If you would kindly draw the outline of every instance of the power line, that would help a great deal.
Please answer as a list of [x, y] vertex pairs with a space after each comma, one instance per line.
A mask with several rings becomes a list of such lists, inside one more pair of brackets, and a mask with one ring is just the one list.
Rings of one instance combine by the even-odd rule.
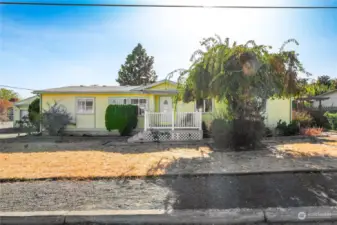
[[25, 88], [19, 87], [10, 86], [6, 85], [0, 85], [0, 87], [2, 87], [14, 89], [18, 89], [25, 90], [34, 91], [34, 89]]
[[212, 6], [204, 5], [185, 5], [155, 4], [116, 4], [82, 3], [56, 3], [34, 2], [12, 2], [0, 1], [0, 4], [7, 5], [17, 5], [40, 6], [69, 6], [100, 7], [131, 7], [154, 8], [210, 8], [241, 9], [337, 9], [337, 6], [241, 6], [219, 5], [210, 5]]

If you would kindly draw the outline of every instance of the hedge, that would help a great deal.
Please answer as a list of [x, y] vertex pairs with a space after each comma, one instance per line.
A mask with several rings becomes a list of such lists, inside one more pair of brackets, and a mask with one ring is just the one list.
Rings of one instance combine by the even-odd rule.
[[133, 129], [137, 127], [138, 120], [137, 115], [138, 117], [138, 106], [132, 105], [109, 105], [106, 110], [105, 118], [105, 122], [106, 128], [109, 131], [114, 130], [118, 130], [121, 136], [126, 136], [131, 134]]

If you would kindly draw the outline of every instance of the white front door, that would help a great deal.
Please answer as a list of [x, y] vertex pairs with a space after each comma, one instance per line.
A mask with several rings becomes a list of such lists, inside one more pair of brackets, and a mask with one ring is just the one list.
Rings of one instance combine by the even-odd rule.
[[172, 124], [172, 98], [170, 97], [160, 97], [160, 112], [162, 113], [160, 117], [161, 117], [161, 125], [159, 126], [164, 127], [171, 126]]
[[170, 97], [160, 97], [160, 112], [172, 112], [172, 98]]

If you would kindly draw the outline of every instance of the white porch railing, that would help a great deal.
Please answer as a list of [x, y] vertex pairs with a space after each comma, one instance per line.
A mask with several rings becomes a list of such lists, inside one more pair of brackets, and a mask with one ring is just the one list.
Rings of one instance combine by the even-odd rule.
[[173, 130], [178, 129], [197, 129], [202, 130], [202, 112], [151, 112], [145, 111], [144, 118], [144, 129], [145, 131], [149, 129], [169, 129]]

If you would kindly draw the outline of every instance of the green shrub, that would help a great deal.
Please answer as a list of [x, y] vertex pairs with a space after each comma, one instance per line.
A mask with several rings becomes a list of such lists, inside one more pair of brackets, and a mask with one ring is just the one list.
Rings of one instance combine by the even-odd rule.
[[133, 129], [137, 128], [138, 118], [138, 107], [134, 105], [109, 105], [106, 110], [105, 118], [105, 122], [106, 128], [109, 131], [114, 130], [118, 130], [121, 136], [127, 136], [131, 134]]
[[300, 127], [307, 128], [312, 126], [313, 124], [313, 118], [308, 112], [300, 111], [302, 112], [298, 111], [295, 111], [294, 114], [293, 121], [296, 121], [299, 125], [300, 123]]
[[35, 127], [36, 131], [39, 131], [40, 127], [41, 116], [40, 113], [40, 99], [38, 98], [31, 102], [31, 103], [28, 108], [28, 117], [31, 124]]
[[327, 119], [330, 125], [331, 129], [336, 130], [337, 128], [337, 113], [334, 113], [326, 112], [324, 115]]
[[210, 126], [208, 123], [207, 125], [205, 121], [202, 121], [203, 138], [209, 138], [211, 136], [210, 133]]
[[277, 130], [279, 135], [283, 136], [287, 136], [298, 135], [300, 130], [298, 122], [293, 120], [288, 125], [285, 121], [279, 120], [277, 124], [276, 129]]
[[251, 120], [237, 119], [230, 121], [223, 119], [213, 119], [211, 126], [211, 131], [214, 142], [216, 147], [224, 150], [227, 148], [231, 148], [235, 150], [250, 149], [254, 149], [261, 145], [261, 141], [265, 133], [265, 127], [263, 121], [255, 121]]
[[227, 148], [231, 146], [231, 130], [231, 124], [228, 120], [222, 119], [214, 119], [211, 124], [211, 132], [214, 143], [217, 148], [221, 148], [222, 149]]
[[265, 128], [265, 132], [264, 136], [267, 137], [272, 137], [273, 135], [273, 133], [271, 129], [267, 127]]
[[308, 111], [308, 112], [313, 118], [313, 126], [322, 127], [327, 129], [331, 129], [331, 126], [326, 116], [324, 116], [325, 112], [323, 111], [316, 110]]

